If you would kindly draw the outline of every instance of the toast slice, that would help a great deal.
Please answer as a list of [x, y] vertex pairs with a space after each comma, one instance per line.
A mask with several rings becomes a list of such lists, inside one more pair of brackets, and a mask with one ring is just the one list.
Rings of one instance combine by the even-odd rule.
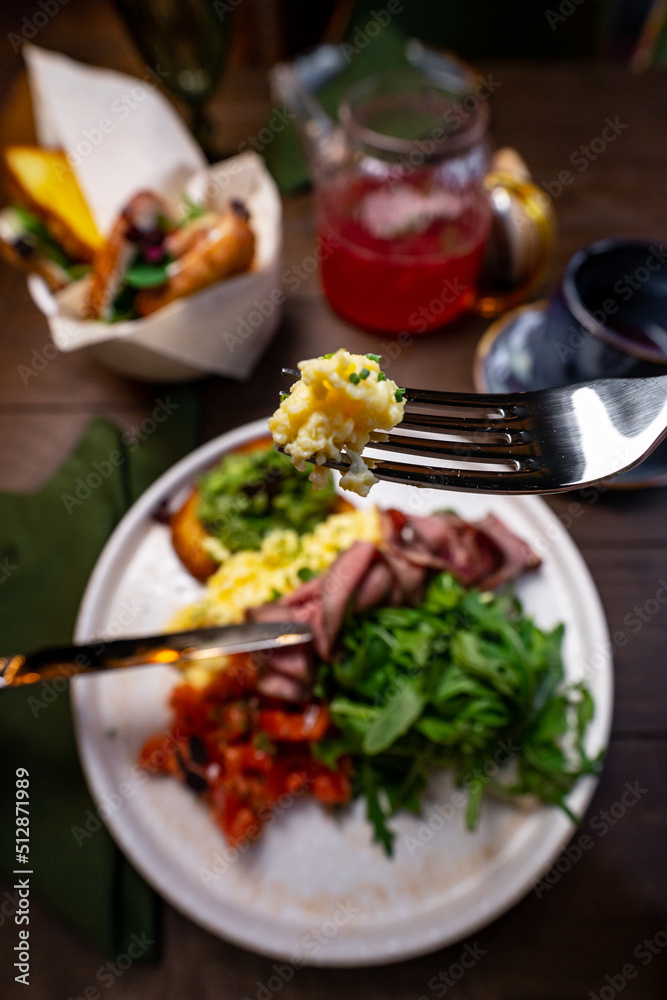
[[4, 151], [3, 158], [8, 192], [11, 198], [34, 214], [47, 228], [53, 237], [74, 261], [89, 262], [103, 241], [66, 156], [62, 151], [43, 149], [33, 146], [9, 146]]
[[[180, 509], [172, 515], [170, 523], [173, 547], [181, 562], [194, 577], [201, 582], [205, 582], [218, 568], [220, 564], [210, 553], [207, 544], [208, 534], [197, 513], [200, 496], [199, 491], [195, 488]], [[341, 496], [337, 496], [331, 513], [342, 513], [354, 510], [354, 506]]]
[[[198, 516], [200, 493], [196, 486], [181, 507], [171, 516], [170, 523], [173, 546], [181, 562], [194, 577], [203, 583], [217, 570], [220, 564], [212, 555], [207, 544], [210, 537], [204, 525]], [[267, 448], [272, 444], [272, 439], [266, 435], [236, 448], [237, 453], [246, 453]], [[342, 513], [354, 510], [354, 506], [341, 495], [337, 495], [331, 513]]]

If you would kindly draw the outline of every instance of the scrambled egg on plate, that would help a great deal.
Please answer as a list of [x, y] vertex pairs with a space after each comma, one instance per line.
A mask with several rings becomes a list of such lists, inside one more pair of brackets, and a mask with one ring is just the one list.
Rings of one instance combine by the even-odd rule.
[[265, 537], [259, 550], [243, 550], [231, 555], [207, 581], [207, 591], [203, 599], [180, 612], [170, 624], [174, 630], [242, 623], [248, 608], [266, 603], [292, 591], [306, 580], [325, 571], [340, 552], [348, 548], [357, 540], [379, 543], [381, 538], [380, 521], [376, 507], [366, 509], [333, 514], [318, 524], [312, 532], [299, 536], [293, 529], [275, 529]]
[[401, 389], [380, 370], [378, 355], [354, 355], [341, 348], [332, 354], [300, 362], [301, 379], [293, 386], [269, 421], [269, 427], [275, 443], [290, 455], [297, 469], [303, 470], [307, 459], [317, 464], [310, 478], [316, 490], [327, 484], [328, 470], [322, 466], [328, 460], [340, 462], [344, 450], [350, 462], [350, 470], [342, 474], [340, 486], [364, 497], [377, 480], [360, 455], [370, 440], [384, 440], [381, 432], [390, 430], [402, 420], [405, 404], [403, 398], [405, 390]]

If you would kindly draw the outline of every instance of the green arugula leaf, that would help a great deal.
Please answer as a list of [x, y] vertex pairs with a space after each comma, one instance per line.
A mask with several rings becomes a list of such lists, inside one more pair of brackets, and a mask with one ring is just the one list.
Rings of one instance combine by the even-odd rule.
[[389, 700], [385, 706], [371, 723], [364, 737], [362, 746], [365, 754], [375, 755], [389, 747], [412, 726], [422, 713], [424, 706], [424, 697], [414, 686], [406, 685], [396, 692]]
[[[570, 812], [566, 798], [581, 776], [599, 772], [601, 756], [589, 759], [584, 739], [594, 712], [593, 698], [583, 684], [565, 685], [561, 651], [563, 626], [544, 633], [525, 615], [515, 594], [466, 590], [448, 574], [439, 574], [430, 582], [423, 606], [376, 608], [346, 619], [340, 657], [319, 667], [315, 693], [328, 702], [337, 733], [323, 741], [318, 756], [333, 767], [342, 755], [352, 757], [354, 794], [366, 797], [368, 814], [377, 841], [388, 847], [392, 838], [387, 823], [398, 809], [417, 810], [431, 768], [449, 768], [457, 784], [468, 789], [466, 824], [472, 830], [478, 822], [484, 790], [490, 786], [507, 798], [528, 795]], [[498, 775], [489, 779], [486, 764], [495, 761], [503, 742], [516, 748]]]
[[366, 800], [366, 812], [368, 821], [372, 825], [374, 833], [374, 842], [381, 844], [389, 857], [393, 856], [393, 849], [394, 835], [387, 825], [385, 812], [382, 808], [379, 797], [378, 790], [373, 770], [368, 764], [364, 763], [361, 768], [361, 781]]

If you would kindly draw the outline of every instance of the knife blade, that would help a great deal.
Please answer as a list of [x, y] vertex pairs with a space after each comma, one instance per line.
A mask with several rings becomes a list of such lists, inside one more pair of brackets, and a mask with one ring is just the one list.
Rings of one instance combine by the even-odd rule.
[[285, 622], [244, 623], [237, 625], [204, 628], [153, 636], [105, 640], [101, 639], [84, 644], [44, 648], [31, 653], [0, 657], [0, 687], [24, 685], [58, 677], [68, 677], [81, 673], [96, 672], [143, 665], [173, 665], [179, 667], [235, 653], [281, 648], [310, 641], [313, 637], [310, 626], [289, 621]]

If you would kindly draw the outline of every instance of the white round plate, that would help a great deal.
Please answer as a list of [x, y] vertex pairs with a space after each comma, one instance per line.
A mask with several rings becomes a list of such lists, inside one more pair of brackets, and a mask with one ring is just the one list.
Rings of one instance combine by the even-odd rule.
[[[361, 802], [336, 819], [313, 800], [289, 803], [256, 843], [243, 853], [230, 850], [202, 803], [178, 782], [141, 773], [135, 762], [144, 740], [167, 727], [167, 697], [179, 678], [170, 668], [153, 667], [74, 679], [72, 687], [78, 742], [83, 766], [100, 813], [128, 858], [163, 897], [198, 924], [242, 946], [298, 965], [351, 966], [399, 961], [458, 941], [493, 920], [524, 896], [559, 855], [574, 829], [560, 809], [548, 807], [527, 811], [488, 798], [475, 833], [466, 832], [460, 798], [445, 774], [431, 784], [422, 817], [401, 815], [392, 823], [397, 833], [393, 860], [373, 843]], [[521, 578], [516, 589], [526, 608], [543, 628], [566, 622], [564, 656], [569, 679], [585, 678], [595, 698], [596, 714], [589, 733], [589, 750], [594, 753], [607, 744], [612, 708], [612, 675], [609, 640], [600, 602], [583, 560], [557, 518], [539, 498], [495, 497], [417, 489], [381, 483], [372, 490], [372, 502], [420, 514], [451, 506], [471, 521], [492, 510], [544, 557], [541, 568]], [[224, 453], [266, 433], [266, 421], [257, 421], [212, 441], [176, 465], [153, 485], [125, 516], [102, 553], [85, 594], [76, 627], [76, 640], [161, 632], [175, 611], [198, 597], [202, 589], [181, 566], [171, 548], [168, 527], [153, 515], [166, 503], [176, 504], [197, 476]], [[570, 798], [573, 810], [585, 810], [596, 784], [590, 777], [581, 781]]]

